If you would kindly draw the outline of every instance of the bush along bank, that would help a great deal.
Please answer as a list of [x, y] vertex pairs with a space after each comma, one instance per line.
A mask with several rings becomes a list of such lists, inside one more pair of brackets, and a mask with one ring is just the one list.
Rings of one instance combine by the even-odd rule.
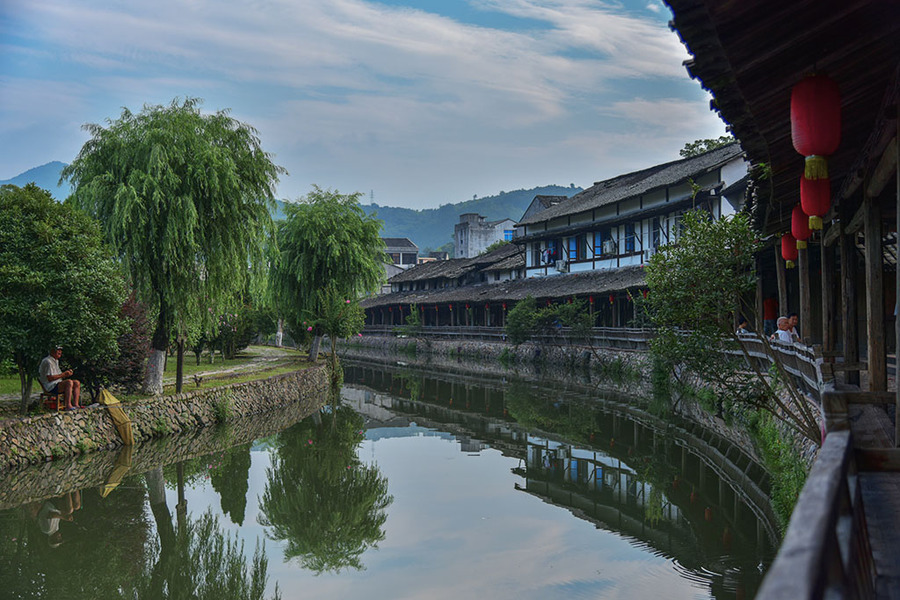
[[[131, 420], [135, 442], [201, 428], [239, 418], [266, 412], [295, 403], [299, 411], [311, 411], [328, 400], [328, 376], [324, 363], [300, 371], [275, 376], [269, 378], [166, 396], [120, 405]], [[101, 449], [111, 449], [124, 445], [105, 407], [93, 406], [80, 410], [46, 414], [20, 419], [9, 419], [0, 424], [0, 470], [15, 468], [29, 464], [83, 454]]]

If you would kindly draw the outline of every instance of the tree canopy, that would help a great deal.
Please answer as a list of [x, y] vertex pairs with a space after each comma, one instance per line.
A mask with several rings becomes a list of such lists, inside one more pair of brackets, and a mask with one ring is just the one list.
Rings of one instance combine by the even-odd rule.
[[20, 374], [23, 411], [26, 406], [39, 361], [46, 355], [51, 344], [63, 344], [67, 358], [82, 357], [99, 360], [117, 353], [117, 338], [124, 330], [127, 323], [119, 318], [121, 307], [126, 297], [125, 282], [109, 250], [104, 244], [99, 228], [89, 217], [53, 200], [49, 192], [30, 183], [23, 188], [11, 185], [0, 186], [0, 355], [13, 357]]
[[167, 346], [173, 329], [183, 332], [191, 321], [214, 319], [241, 292], [249, 275], [259, 275], [265, 262], [264, 242], [273, 229], [270, 217], [278, 175], [284, 172], [261, 147], [256, 130], [230, 117], [227, 111], [202, 114], [199, 99], [190, 98], [167, 105], [145, 106], [137, 115], [125, 108], [118, 119], [84, 126], [91, 136], [72, 163], [61, 174], [75, 185], [70, 201], [101, 221], [104, 234], [125, 266], [139, 298], [158, 314], [144, 393], [161, 393], [161, 354]]
[[685, 212], [683, 223], [684, 228], [676, 243], [663, 246], [650, 259], [645, 272], [650, 295], [644, 305], [658, 331], [650, 347], [655, 358], [672, 369], [712, 382], [720, 395], [735, 406], [748, 406], [766, 411], [800, 434], [818, 443], [821, 439], [816, 419], [785, 377], [780, 378], [791, 397], [790, 403], [782, 400], [769, 374], [749, 369], [735, 331], [735, 313], [739, 310], [751, 315], [750, 306], [744, 301], [757, 282], [753, 268], [753, 255], [758, 247], [758, 240], [746, 214], [740, 213], [730, 218], [714, 220], [704, 210]]
[[287, 219], [281, 223], [278, 234], [279, 253], [271, 271], [271, 289], [280, 312], [295, 331], [300, 330], [299, 321], [317, 319], [323, 316], [325, 298], [321, 292], [328, 287], [330, 296], [354, 300], [360, 296], [377, 290], [385, 275], [385, 265], [388, 260], [380, 234], [381, 222], [363, 211], [359, 204], [360, 193], [347, 195], [315, 187], [300, 203], [285, 205]]
[[717, 138], [699, 139], [692, 142], [686, 143], [682, 150], [679, 151], [679, 155], [684, 158], [692, 157], [726, 145], [736, 141], [735, 137], [729, 136], [721, 136]]

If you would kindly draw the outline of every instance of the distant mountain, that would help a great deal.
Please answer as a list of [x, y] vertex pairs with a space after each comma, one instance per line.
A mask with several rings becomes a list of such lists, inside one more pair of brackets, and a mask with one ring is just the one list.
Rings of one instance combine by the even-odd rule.
[[71, 187], [68, 183], [58, 186], [61, 171], [67, 164], [59, 161], [54, 161], [44, 165], [30, 169], [10, 179], [4, 180], [0, 180], [0, 185], [11, 184], [22, 187], [29, 183], [33, 182], [41, 188], [48, 190], [55, 199], [60, 201], [66, 198], [71, 191]]
[[[382, 237], [407, 237], [417, 244], [421, 251], [434, 250], [453, 241], [454, 224], [459, 223], [459, 215], [466, 213], [477, 213], [491, 220], [512, 219], [518, 221], [536, 195], [563, 195], [569, 197], [581, 191], [581, 187], [549, 185], [526, 190], [521, 189], [452, 204], [446, 204], [434, 209], [417, 210], [373, 204], [362, 206], [366, 213], [375, 215], [384, 222]], [[60, 172], [67, 165], [59, 161], [54, 161], [25, 172], [10, 179], [0, 181], [0, 185], [11, 184], [22, 186], [32, 182], [49, 191], [56, 200], [63, 200], [70, 192], [70, 185], [58, 186]], [[278, 201], [273, 217], [278, 220], [284, 218], [283, 201]]]
[[446, 204], [434, 209], [415, 210], [385, 206], [375, 204], [363, 206], [364, 210], [369, 214], [373, 213], [384, 222], [382, 237], [408, 237], [423, 251], [437, 248], [453, 241], [454, 227], [459, 221], [459, 215], [466, 213], [477, 213], [492, 221], [508, 218], [518, 222], [536, 195], [556, 195], [569, 197], [581, 191], [580, 187], [566, 187], [554, 185], [547, 185], [526, 190], [521, 189], [453, 204]]

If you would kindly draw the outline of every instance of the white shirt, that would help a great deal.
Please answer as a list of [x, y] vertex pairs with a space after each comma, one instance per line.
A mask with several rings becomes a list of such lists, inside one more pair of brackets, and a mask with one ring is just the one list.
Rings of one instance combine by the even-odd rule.
[[52, 356], [48, 355], [41, 361], [39, 369], [39, 379], [42, 386], [46, 391], [51, 391], [57, 386], [59, 379], [49, 382], [48, 375], [59, 375], [62, 373], [59, 366], [57, 359]]
[[791, 332], [787, 330], [778, 330], [777, 333], [778, 339], [783, 342], [790, 344], [792, 344], [793, 340]]

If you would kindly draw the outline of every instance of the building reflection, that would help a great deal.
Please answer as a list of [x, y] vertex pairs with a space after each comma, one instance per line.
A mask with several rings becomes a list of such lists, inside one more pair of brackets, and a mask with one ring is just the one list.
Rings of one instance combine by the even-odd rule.
[[421, 434], [409, 424], [452, 434], [463, 453], [476, 453], [490, 447], [520, 461], [512, 471], [520, 477], [516, 489], [566, 509], [576, 516], [673, 562], [686, 578], [708, 587], [714, 598], [752, 597], [780, 541], [776, 519], [768, 497], [768, 475], [749, 453], [722, 437], [678, 418], [661, 419], [608, 394], [587, 396], [591, 389], [558, 383], [554, 385], [442, 373], [425, 375], [418, 366], [415, 373], [399, 368], [345, 361], [344, 400], [367, 418], [367, 427], [382, 436]]

